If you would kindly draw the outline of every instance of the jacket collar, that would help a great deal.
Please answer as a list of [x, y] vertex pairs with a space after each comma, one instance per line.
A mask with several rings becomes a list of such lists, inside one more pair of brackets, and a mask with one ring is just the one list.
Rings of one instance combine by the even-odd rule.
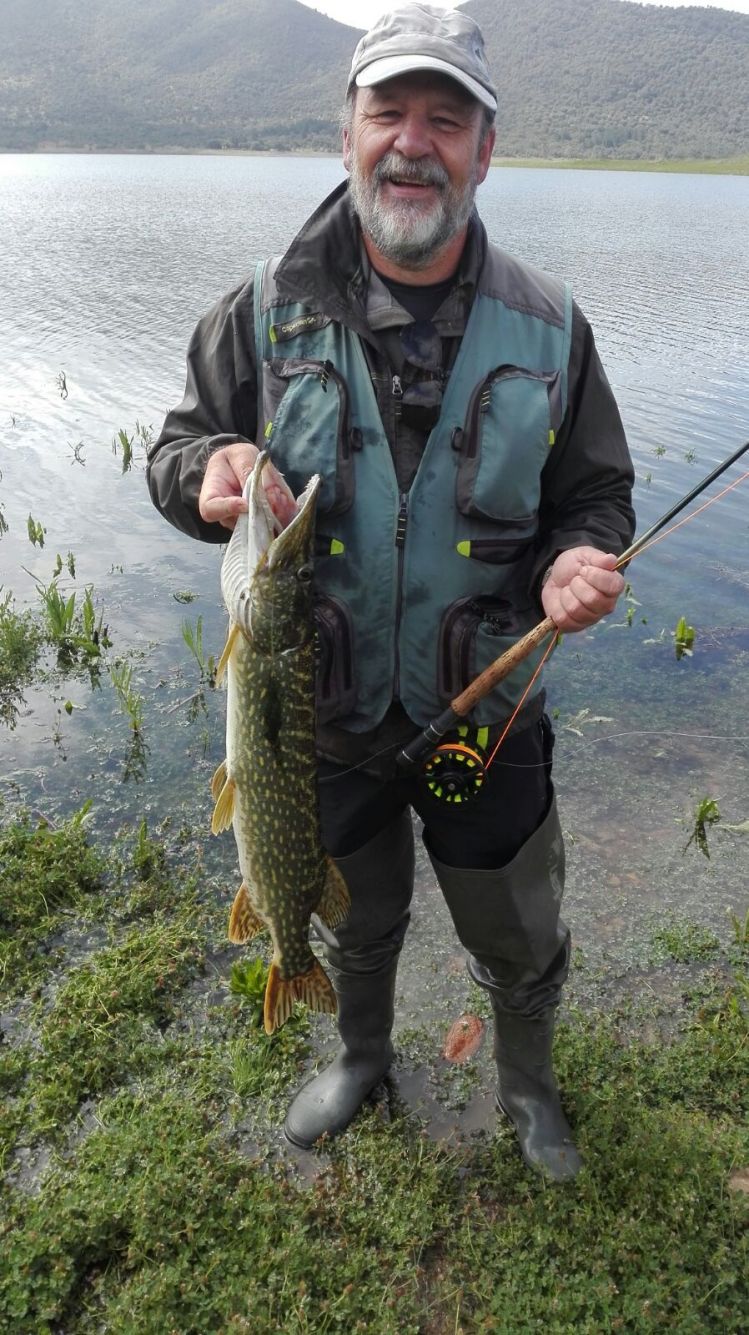
[[333, 318], [363, 334], [367, 333], [365, 303], [366, 284], [360, 258], [359, 224], [351, 206], [348, 191], [348, 182], [344, 180], [321, 204], [305, 223], [282, 258], [276, 273], [276, 285], [280, 296], [316, 305]]
[[[345, 179], [320, 205], [305, 223], [289, 246], [276, 271], [276, 283], [279, 296], [316, 306], [337, 321], [353, 329], [362, 336], [372, 338], [372, 332], [366, 319], [368, 266], [363, 263], [359, 222], [353, 210], [348, 190], [348, 183]], [[467, 242], [456, 277], [456, 284], [470, 284], [474, 295], [485, 257], [487, 241], [484, 227], [474, 209], [469, 225]]]

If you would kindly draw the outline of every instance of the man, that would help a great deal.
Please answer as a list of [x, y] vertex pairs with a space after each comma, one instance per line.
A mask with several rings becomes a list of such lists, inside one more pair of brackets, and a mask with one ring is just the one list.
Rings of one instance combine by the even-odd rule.
[[[189, 349], [186, 398], [169, 416], [148, 461], [154, 503], [182, 530], [208, 541], [223, 541], [244, 506], [240, 491], [263, 440], [296, 494], [314, 471], [322, 475], [316, 568], [320, 803], [323, 839], [345, 876], [353, 900], [350, 916], [335, 933], [318, 924], [338, 998], [341, 1046], [331, 1065], [303, 1088], [288, 1111], [286, 1135], [304, 1147], [345, 1128], [391, 1065], [395, 975], [413, 888], [412, 806], [424, 822], [423, 836], [476, 982], [489, 992], [494, 1013], [499, 1107], [513, 1121], [526, 1162], [555, 1181], [573, 1178], [580, 1165], [550, 1064], [554, 1019], [569, 961], [569, 933], [559, 917], [565, 859], [550, 774], [553, 739], [532, 657], [475, 709], [461, 745], [486, 756], [528, 691], [478, 794], [465, 803], [446, 803], [418, 776], [398, 771], [394, 756], [477, 674], [546, 613], [564, 633], [578, 631], [611, 612], [624, 585], [615, 560], [632, 537], [631, 467], [620, 420], [587, 324], [565, 286], [490, 246], [473, 204], [494, 150], [496, 98], [479, 28], [466, 14], [411, 3], [383, 17], [355, 48], [342, 140], [349, 179], [312, 216], [280, 261], [270, 262], [201, 320]], [[288, 519], [282, 494], [270, 486], [280, 521]]]

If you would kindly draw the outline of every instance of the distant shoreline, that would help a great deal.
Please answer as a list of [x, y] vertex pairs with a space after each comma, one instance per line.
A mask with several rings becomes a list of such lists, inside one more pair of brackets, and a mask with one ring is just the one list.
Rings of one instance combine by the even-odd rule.
[[[642, 159], [517, 157], [495, 156], [492, 160], [492, 167], [511, 168], [575, 170], [726, 175], [749, 176], [749, 155], [732, 158], [718, 159], [671, 159], [649, 160]], [[268, 157], [307, 157], [340, 158], [340, 153], [327, 150], [302, 149], [286, 150], [181, 148], [169, 147], [145, 149], [111, 148], [105, 149], [78, 149], [66, 147], [46, 147], [42, 149], [0, 149], [0, 156], [173, 156]]]
[[597, 170], [699, 174], [749, 175], [749, 155], [730, 159], [692, 159], [634, 160], [606, 158], [596, 159], [520, 158], [496, 157], [492, 159], [492, 166], [554, 169]]

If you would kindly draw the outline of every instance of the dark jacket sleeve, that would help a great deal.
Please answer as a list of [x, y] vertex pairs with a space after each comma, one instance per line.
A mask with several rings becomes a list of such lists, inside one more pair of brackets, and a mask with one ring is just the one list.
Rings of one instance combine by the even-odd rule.
[[255, 441], [257, 414], [257, 379], [254, 343], [253, 286], [250, 282], [224, 296], [199, 322], [188, 347], [186, 387], [182, 402], [167, 415], [159, 437], [149, 449], [146, 474], [152, 501], [165, 517], [179, 529], [193, 537], [212, 542], [226, 542], [228, 533], [221, 524], [206, 524], [198, 514], [198, 499], [207, 462], [214, 451], [236, 441]]
[[568, 386], [568, 403], [563, 423], [541, 476], [540, 543], [531, 584], [537, 595], [543, 573], [560, 552], [579, 546], [587, 546], [619, 554], [630, 544], [634, 533], [635, 518], [631, 500], [634, 472], [619, 411], [596, 349], [591, 328], [578, 306], [574, 304]]

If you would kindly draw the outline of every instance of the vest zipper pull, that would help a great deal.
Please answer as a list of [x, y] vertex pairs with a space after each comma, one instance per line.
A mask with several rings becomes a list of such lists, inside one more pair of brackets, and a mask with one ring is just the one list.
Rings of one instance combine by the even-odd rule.
[[397, 521], [395, 541], [395, 545], [400, 548], [404, 547], [406, 534], [408, 503], [408, 498], [405, 493], [401, 498]]
[[320, 373], [320, 384], [323, 392], [327, 392], [327, 390], [330, 373], [334, 368], [332, 363], [328, 358], [324, 363]]
[[392, 397], [398, 400], [403, 399], [403, 390], [401, 380], [398, 375], [393, 375], [392, 380]]

